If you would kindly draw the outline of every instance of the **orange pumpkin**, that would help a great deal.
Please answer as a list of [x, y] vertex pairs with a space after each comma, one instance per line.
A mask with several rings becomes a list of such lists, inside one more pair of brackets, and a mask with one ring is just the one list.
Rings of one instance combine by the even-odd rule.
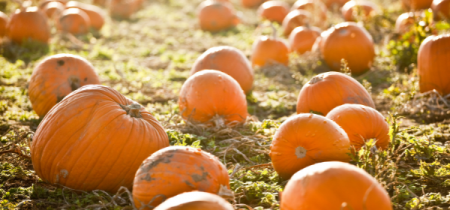
[[218, 47], [214, 47], [209, 49], [205, 52], [197, 59], [192, 68], [190, 74], [192, 75], [200, 71], [208, 69], [217, 70], [225, 73], [229, 75], [235, 79], [239, 83], [243, 91], [247, 93], [252, 89], [254, 77], [252, 68], [249, 61], [241, 51], [233, 47], [225, 46], [220, 46]]
[[115, 18], [129, 19], [138, 9], [139, 4], [140, 3], [135, 0], [110, 0], [109, 6], [108, 10], [110, 15]]
[[62, 14], [62, 13], [65, 9], [65, 7], [62, 3], [55, 1], [54, 2], [50, 2], [47, 4], [45, 6], [42, 10], [43, 10], [48, 18], [52, 20]]
[[85, 34], [89, 32], [90, 22], [89, 16], [83, 11], [77, 8], [71, 8], [64, 10], [59, 19], [56, 25], [57, 25], [58, 30], [76, 35], [83, 34]]
[[341, 60], [344, 59], [348, 62], [348, 65], [353, 75], [359, 75], [369, 70], [373, 63], [375, 56], [375, 50], [373, 40], [370, 34], [363, 28], [352, 22], [343, 22], [327, 30], [327, 32], [322, 34], [320, 49], [323, 59], [330, 68], [335, 71], [340, 71], [341, 65]]
[[207, 31], [215, 32], [228, 29], [237, 25], [240, 21], [236, 15], [235, 11], [233, 7], [230, 3], [217, 1], [208, 0], [201, 3], [198, 8], [198, 16], [199, 24], [201, 29]]
[[0, 10], [0, 38], [6, 35], [6, 26], [8, 22], [8, 16], [2, 12]]
[[183, 193], [168, 199], [164, 202], [156, 207], [154, 210], [234, 210], [233, 206], [224, 199], [214, 194], [203, 192], [193, 191], [195, 192], [191, 192]]
[[277, 64], [281, 64], [287, 66], [289, 63], [289, 48], [285, 41], [280, 39], [277, 39], [275, 34], [272, 38], [268, 36], [260, 36], [254, 43], [252, 48], [251, 61], [254, 67], [258, 66], [260, 67], [272, 65]]
[[422, 10], [430, 8], [431, 4], [432, 4], [433, 0], [402, 0], [402, 4], [405, 9], [411, 11], [415, 11]]
[[315, 76], [305, 85], [302, 88], [299, 95], [297, 103], [297, 113], [317, 113], [325, 116], [330, 111], [336, 107], [347, 103], [352, 104], [360, 104], [375, 108], [374, 103], [370, 95], [360, 83], [351, 77], [338, 72], [327, 72]]
[[333, 7], [337, 8], [341, 8], [344, 4], [348, 2], [350, 0], [321, 0], [327, 7], [328, 8], [333, 8]]
[[101, 84], [93, 66], [88, 61], [81, 57], [69, 54], [58, 54], [46, 58], [37, 65], [33, 71], [28, 87], [28, 94], [34, 110], [41, 118], [45, 116], [50, 109], [70, 93], [82, 86], [90, 84]]
[[214, 125], [220, 127], [224, 125], [231, 125], [245, 122], [248, 115], [247, 110], [247, 104], [245, 95], [238, 82], [227, 74], [216, 70], [204, 70], [191, 75], [182, 86], [178, 103], [181, 115], [184, 120], [196, 124], [205, 124], [210, 126]]
[[448, 67], [450, 64], [450, 59], [448, 59], [450, 55], [450, 51], [448, 49], [448, 45], [450, 45], [450, 35], [448, 34], [437, 36], [433, 35], [426, 38], [422, 43], [419, 49], [418, 56], [418, 66], [419, 84], [420, 92], [426, 92], [430, 91], [434, 89], [440, 93], [443, 96], [450, 94], [450, 72], [448, 71]]
[[34, 169], [41, 179], [47, 182], [64, 186], [74, 189], [88, 191], [100, 189], [114, 194], [122, 185], [131, 190], [135, 174], [143, 160], [160, 149], [169, 146], [168, 136], [161, 125], [144, 107], [122, 95], [117, 91], [109, 87], [98, 85], [86, 85], [68, 95], [47, 114], [40, 124], [34, 136], [31, 147], [31, 155]]
[[364, 210], [392, 210], [392, 204], [389, 196], [385, 189], [378, 183], [376, 179], [363, 170], [351, 164], [333, 161], [315, 164], [299, 171], [290, 179], [282, 193], [282, 198], [280, 204], [280, 210], [305, 210], [309, 209], [322, 210], [341, 209]]
[[90, 22], [90, 27], [94, 28], [96, 30], [100, 30], [103, 26], [105, 22], [105, 19], [102, 13], [103, 13], [102, 9], [96, 6], [87, 4], [84, 4], [80, 2], [74, 1], [69, 1], [66, 5], [67, 8], [77, 8], [81, 10], [86, 13], [89, 18]]
[[39, 10], [41, 10], [45, 8], [47, 4], [51, 3], [52, 2], [58, 2], [64, 5], [66, 4], [68, 0], [43, 0], [39, 2], [38, 6]]
[[350, 156], [346, 153], [350, 153], [350, 141], [345, 131], [334, 122], [322, 116], [313, 114], [300, 114], [289, 118], [283, 122], [275, 134], [270, 149], [270, 155], [274, 169], [275, 169], [281, 178], [288, 179], [296, 172], [308, 166], [319, 162], [328, 161], [350, 161]]
[[431, 8], [433, 12], [435, 21], [436, 20], [446, 20], [450, 19], [450, 0], [436, 0], [432, 2]]
[[289, 12], [289, 8], [287, 4], [287, 3], [280, 1], [267, 1], [260, 6], [257, 11], [258, 15], [261, 19], [265, 19], [271, 21], [281, 24], [286, 16]]
[[371, 139], [376, 141], [376, 147], [383, 150], [388, 148], [390, 140], [389, 133], [389, 126], [384, 117], [376, 110], [370, 107], [358, 104], [345, 104], [335, 108], [328, 113], [326, 117], [332, 120], [338, 124], [348, 134], [351, 145], [358, 151], [361, 147], [365, 145], [365, 142], [371, 140]]
[[376, 12], [376, 6], [372, 2], [364, 1], [360, 1], [350, 0], [352, 1], [349, 1], [342, 7], [341, 11], [345, 21], [356, 21], [356, 17], [361, 16], [365, 18], [367, 18], [372, 15]]
[[133, 187], [133, 199], [137, 209], [151, 209], [164, 201], [165, 199], [170, 198], [179, 194], [196, 190], [199, 191], [217, 194], [220, 196], [231, 197], [233, 196], [229, 183], [229, 176], [226, 167], [214, 156], [199, 149], [181, 146], [173, 146], [159, 150], [146, 159], [139, 168], [135, 176]]
[[293, 10], [286, 16], [282, 23], [283, 33], [287, 38], [290, 34], [296, 27], [308, 25], [310, 17], [311, 16], [309, 12], [305, 10]]
[[396, 32], [402, 34], [409, 32], [416, 21], [416, 17], [421, 14], [418, 13], [410, 12], [406, 13], [404, 13], [399, 16], [396, 21], [395, 28]]
[[37, 7], [27, 7], [22, 10], [18, 8], [10, 18], [6, 27], [7, 29], [7, 35], [10, 40], [18, 44], [22, 44], [25, 40], [31, 40], [47, 44], [50, 39], [50, 27], [47, 20], [45, 14], [39, 11]]
[[316, 0], [297, 0], [292, 7], [291, 10], [304, 10], [309, 12], [311, 16], [310, 17], [310, 21], [314, 24], [321, 27], [326, 27], [327, 23], [327, 21], [326, 21], [328, 17], [327, 12], [327, 6], [320, 1]]
[[247, 8], [252, 8], [257, 7], [264, 3], [267, 0], [241, 0], [242, 7], [243, 6]]
[[311, 51], [314, 44], [317, 38], [320, 37], [321, 32], [319, 28], [313, 27], [296, 27], [291, 33], [289, 37], [289, 47], [291, 52], [295, 52], [299, 54], [302, 54], [308, 51]]

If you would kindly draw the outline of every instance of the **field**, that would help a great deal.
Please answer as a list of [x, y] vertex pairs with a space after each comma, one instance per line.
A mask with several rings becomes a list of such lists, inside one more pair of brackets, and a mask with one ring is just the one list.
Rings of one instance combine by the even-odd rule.
[[[233, 2], [243, 21], [237, 27], [224, 32], [212, 33], [201, 31], [197, 23], [196, 8], [201, 0], [156, 0], [144, 2], [144, 7], [129, 20], [107, 19], [107, 23], [99, 33], [94, 32], [84, 36], [74, 37], [60, 34], [53, 28], [50, 47], [34, 46], [18, 46], [3, 40], [0, 51], [0, 168], [0, 209], [133, 209], [129, 191], [120, 191], [113, 195], [102, 191], [84, 192], [44, 183], [35, 173], [30, 157], [30, 142], [41, 120], [32, 109], [27, 93], [28, 82], [33, 69], [38, 62], [47, 56], [60, 53], [70, 53], [85, 57], [95, 66], [103, 85], [112, 87], [131, 99], [145, 106], [163, 125], [169, 137], [171, 145], [188, 145], [200, 148], [217, 156], [228, 168], [235, 197], [234, 204], [236, 208], [249, 209], [279, 209], [279, 193], [288, 181], [282, 180], [272, 167], [269, 152], [273, 135], [282, 122], [296, 113], [297, 96], [301, 88], [316, 74], [329, 70], [320, 58], [319, 54], [313, 52], [302, 55], [291, 55], [289, 68], [275, 66], [255, 70], [255, 81], [252, 92], [247, 95], [248, 109], [251, 116], [244, 125], [232, 128], [209, 128], [186, 124], [180, 117], [177, 101], [180, 89], [197, 57], [210, 47], [226, 45], [236, 47], [250, 57], [253, 42], [261, 34], [271, 34], [270, 27], [261, 27], [255, 9], [242, 8], [237, 1]], [[407, 35], [402, 37], [394, 32], [395, 20], [403, 11], [399, 0], [376, 0], [381, 10], [377, 16], [364, 21], [365, 26], [374, 38], [377, 54], [374, 66], [369, 72], [355, 78], [370, 92], [378, 110], [386, 117], [390, 125], [391, 144], [387, 151], [372, 151], [365, 149], [352, 158], [352, 164], [364, 169], [378, 180], [390, 194], [394, 209], [449, 209], [450, 203], [450, 100], [440, 98], [430, 93], [426, 95], [418, 93], [418, 77], [415, 63], [420, 42], [433, 31], [444, 34], [450, 27], [444, 22], [430, 24], [431, 12], [427, 13], [408, 35], [414, 35], [412, 43]], [[330, 12], [329, 26], [343, 21], [339, 13]], [[8, 1], [4, 10], [8, 14], [18, 6]], [[281, 35], [280, 25], [275, 26]]]

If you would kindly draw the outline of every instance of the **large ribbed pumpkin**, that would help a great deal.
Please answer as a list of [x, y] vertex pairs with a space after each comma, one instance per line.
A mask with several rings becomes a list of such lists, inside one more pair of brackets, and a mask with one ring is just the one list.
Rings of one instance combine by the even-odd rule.
[[0, 38], [6, 35], [6, 27], [8, 20], [8, 16], [2, 12], [0, 10]]
[[16, 43], [20, 44], [24, 41], [31, 40], [47, 44], [50, 39], [50, 27], [47, 20], [46, 15], [42, 12], [36, 7], [27, 7], [22, 10], [18, 8], [10, 18], [6, 28], [7, 28], [7, 35], [9, 39]]
[[375, 50], [373, 40], [370, 34], [363, 28], [352, 22], [343, 22], [327, 30], [326, 32], [322, 33], [322, 38], [320, 46], [320, 50], [323, 58], [328, 66], [335, 71], [340, 71], [341, 65], [341, 60], [344, 59], [348, 62], [348, 65], [353, 75], [359, 75], [370, 69], [374, 61], [375, 55]]
[[322, 116], [313, 114], [300, 114], [290, 118], [281, 124], [274, 136], [270, 149], [270, 155], [272, 162], [274, 168], [281, 177], [285, 179], [289, 179], [296, 172], [308, 166], [319, 162], [328, 161], [350, 161], [350, 156], [346, 153], [350, 153], [350, 141], [345, 131], [334, 122]]
[[283, 32], [284, 36], [288, 37], [292, 31], [293, 30], [297, 27], [306, 25], [309, 23], [311, 15], [308, 11], [304, 10], [293, 10], [286, 16], [282, 23]]
[[232, 4], [227, 2], [223, 2], [211, 0], [208, 0], [201, 3], [198, 8], [198, 18], [199, 24], [201, 29], [206, 31], [215, 32], [228, 29], [237, 25], [240, 21], [236, 14]]
[[96, 6], [82, 3], [81, 2], [73, 1], [69, 1], [66, 5], [67, 8], [77, 8], [81, 10], [86, 13], [89, 18], [90, 22], [90, 27], [91, 27], [96, 30], [100, 30], [103, 26], [105, 22], [105, 20], [102, 9]]
[[69, 8], [65, 10], [64, 10], [58, 20], [57, 25], [58, 30], [76, 35], [83, 34], [85, 34], [89, 32], [90, 24], [90, 20], [88, 15], [83, 11], [77, 8]]
[[202, 70], [190, 76], [186, 82], [182, 86], [178, 103], [181, 115], [184, 120], [196, 124], [204, 124], [210, 126], [214, 125], [218, 127], [225, 125], [231, 125], [244, 123], [248, 115], [247, 110], [247, 104], [245, 95], [238, 82], [227, 74], [216, 70]]
[[317, 26], [324, 27], [326, 28], [328, 15], [327, 14], [327, 8], [325, 4], [318, 0], [297, 0], [292, 7], [291, 10], [303, 10], [308, 11], [311, 15], [310, 19], [311, 23]]
[[280, 1], [268, 1], [264, 3], [258, 8], [257, 14], [258, 13], [259, 18], [275, 22], [281, 24], [286, 16], [289, 12], [289, 8], [287, 3]]
[[45, 116], [49, 110], [71, 92], [82, 86], [90, 84], [100, 84], [98, 76], [94, 68], [90, 62], [83, 58], [75, 55], [67, 54], [58, 54], [46, 58], [35, 67], [31, 76], [28, 88], [28, 94], [34, 110], [41, 118]]
[[252, 89], [254, 77], [253, 76], [253, 70], [250, 63], [243, 53], [239, 50], [233, 47], [227, 46], [220, 46], [218, 47], [213, 47], [209, 49], [205, 52], [197, 59], [192, 68], [190, 74], [192, 75], [199, 71], [208, 69], [213, 70], [217, 70], [225, 73], [229, 75], [235, 79], [240, 85], [244, 92], [248, 93]]
[[347, 103], [352, 104], [360, 104], [376, 108], [370, 95], [360, 83], [351, 77], [341, 73], [335, 72], [326, 72], [318, 75], [312, 78], [307, 84], [303, 86], [300, 92], [297, 103], [297, 113], [317, 113], [325, 116], [330, 111], [336, 107]]
[[448, 46], [450, 46], [450, 37], [449, 33], [444, 35], [434, 36], [435, 35], [430, 36], [423, 41], [419, 49], [418, 56], [418, 66], [419, 84], [420, 92], [425, 92], [430, 91], [434, 89], [444, 96], [450, 93], [450, 72], [448, 68], [450, 65], [450, 51]]
[[131, 189], [135, 173], [144, 159], [160, 149], [169, 146], [168, 137], [160, 123], [141, 105], [125, 97], [115, 90], [106, 86], [96, 85], [86, 85], [68, 95], [49, 112], [40, 124], [34, 136], [31, 147], [31, 154], [34, 169], [40, 178], [49, 183], [62, 185], [74, 189], [88, 191], [98, 189], [114, 193], [122, 186]]
[[405, 9], [411, 11], [415, 11], [422, 10], [430, 8], [431, 4], [432, 4], [433, 0], [402, 0], [402, 4]]
[[156, 152], [145, 160], [139, 168], [135, 176], [133, 187], [133, 197], [135, 205], [138, 209], [151, 209], [161, 203], [166, 199], [170, 198], [179, 194], [192, 191], [199, 191], [217, 194], [226, 197], [233, 197], [231, 189], [230, 191], [229, 176], [226, 168], [216, 157], [211, 154], [195, 148], [179, 146], [174, 146], [162, 149]]
[[159, 205], [153, 210], [234, 210], [233, 206], [228, 202], [224, 199], [214, 194], [203, 192], [196, 191], [192, 192], [183, 193], [168, 199], [160, 205]]
[[348, 136], [350, 140], [351, 145], [358, 151], [367, 141], [372, 140], [376, 141], [376, 147], [379, 149], [387, 149], [389, 145], [390, 140], [389, 133], [389, 126], [385, 119], [383, 115], [376, 110], [370, 107], [358, 104], [345, 104], [335, 108], [328, 113], [326, 117], [332, 120], [337, 123], [340, 127], [344, 129]]
[[289, 47], [291, 52], [295, 52], [299, 54], [302, 54], [308, 51], [311, 51], [313, 46], [316, 41], [317, 38], [321, 36], [321, 31], [319, 28], [313, 27], [302, 27], [302, 26], [294, 29], [291, 33], [289, 37]]
[[288, 45], [284, 40], [276, 38], [275, 34], [273, 37], [265, 36], [260, 36], [254, 43], [252, 47], [251, 62], [254, 67], [258, 66], [261, 67], [279, 64], [283, 65], [288, 66], [289, 62], [289, 49]]
[[433, 12], [434, 18], [436, 20], [446, 20], [450, 19], [450, 0], [434, 0], [432, 3], [431, 8]]
[[367, 18], [375, 13], [376, 9], [376, 5], [372, 2], [366, 1], [350, 0], [352, 1], [348, 1], [342, 8], [341, 11], [345, 21], [355, 21], [357, 17], [362, 16], [360, 17]]
[[280, 210], [337, 210], [341, 209], [362, 210], [392, 210], [392, 205], [388, 194], [384, 188], [378, 182], [378, 181], [363, 170], [347, 163], [331, 161], [316, 164], [308, 167], [298, 172], [290, 179], [282, 193], [282, 198], [280, 204]]

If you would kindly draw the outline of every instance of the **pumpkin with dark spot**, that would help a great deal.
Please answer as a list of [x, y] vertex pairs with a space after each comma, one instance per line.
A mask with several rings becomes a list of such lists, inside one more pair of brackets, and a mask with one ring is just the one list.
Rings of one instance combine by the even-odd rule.
[[168, 136], [159, 122], [141, 105], [125, 97], [115, 90], [106, 86], [96, 85], [86, 85], [71, 93], [55, 106], [43, 119], [34, 135], [31, 147], [31, 157], [34, 169], [41, 179], [52, 184], [61, 185], [73, 189], [87, 191], [99, 189], [114, 194], [122, 186], [131, 189], [135, 173], [143, 160], [161, 148], [169, 146]]
[[227, 198], [233, 197], [232, 191], [230, 190], [229, 177], [226, 167], [215, 156], [196, 148], [180, 146], [175, 146], [162, 149], [154, 153], [143, 162], [135, 176], [133, 188], [133, 197], [136, 208], [141, 209], [151, 209], [157, 206], [165, 200], [182, 193], [193, 191], [199, 191], [212, 193]]
[[89, 84], [101, 84], [93, 66], [88, 61], [81, 57], [69, 54], [58, 54], [49, 57], [40, 62], [34, 69], [29, 82], [28, 91], [30, 101], [34, 110], [41, 118], [45, 116], [48, 111], [57, 103], [63, 99], [68, 94], [82, 86]]

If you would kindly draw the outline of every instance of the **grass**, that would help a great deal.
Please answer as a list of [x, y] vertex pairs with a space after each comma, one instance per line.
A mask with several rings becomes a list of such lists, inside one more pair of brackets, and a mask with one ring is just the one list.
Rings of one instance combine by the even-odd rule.
[[[144, 105], [163, 124], [169, 137], [171, 145], [187, 145], [200, 148], [217, 156], [226, 166], [231, 176], [231, 187], [235, 194], [235, 206], [241, 208], [268, 209], [279, 209], [279, 195], [287, 181], [280, 179], [270, 164], [269, 152], [272, 138], [279, 125], [288, 117], [294, 115], [297, 97], [302, 85], [318, 72], [329, 71], [316, 54], [292, 55], [290, 68], [272, 68], [256, 69], [254, 89], [247, 97], [249, 113], [253, 116], [245, 125], [231, 129], [202, 128], [185, 124], [180, 117], [177, 103], [179, 90], [189, 75], [189, 71], [196, 58], [207, 49], [214, 46], [229, 45], [241, 49], [249, 58], [253, 42], [260, 33], [270, 33], [265, 29], [257, 29], [258, 22], [255, 10], [245, 9], [235, 4], [244, 20], [237, 28], [214, 34], [201, 31], [196, 23], [195, 9], [201, 0], [159, 0], [145, 2], [145, 7], [130, 20], [109, 19], [101, 32], [78, 37], [76, 42], [53, 31], [53, 39], [48, 47], [36, 46], [31, 43], [21, 47], [3, 42], [0, 50], [0, 111], [0, 207], [4, 209], [61, 209], [95, 208], [112, 209], [132, 209], [128, 191], [122, 190], [113, 196], [101, 191], [81, 192], [43, 182], [34, 172], [31, 161], [29, 144], [40, 120], [31, 107], [27, 94], [27, 84], [34, 66], [46, 56], [61, 53], [73, 53], [84, 57], [92, 62], [100, 76], [102, 84], [112, 87], [128, 97]], [[365, 149], [353, 157], [352, 163], [365, 170], [376, 178], [388, 191], [395, 209], [448, 209], [450, 205], [450, 121], [430, 122], [410, 115], [402, 108], [417, 95], [418, 79], [414, 62], [419, 44], [429, 32], [427, 28], [432, 27], [442, 33], [449, 29], [447, 23], [417, 25], [411, 34], [422, 33], [411, 43], [408, 36], [395, 41], [394, 27], [395, 19], [402, 11], [399, 2], [391, 0], [378, 0], [379, 5], [390, 5], [379, 15], [366, 21], [366, 27], [376, 41], [377, 57], [372, 71], [355, 78], [370, 91], [378, 109], [390, 120], [392, 142], [388, 150], [375, 152]], [[330, 25], [342, 21], [339, 15], [330, 13]], [[15, 6], [8, 2], [5, 11], [12, 12]], [[371, 142], [365, 147], [371, 149]]]

